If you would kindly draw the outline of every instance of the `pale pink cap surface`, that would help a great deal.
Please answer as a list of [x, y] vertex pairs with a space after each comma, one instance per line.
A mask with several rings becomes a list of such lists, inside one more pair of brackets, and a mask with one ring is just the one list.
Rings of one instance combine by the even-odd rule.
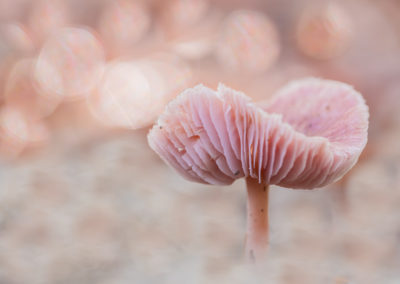
[[351, 87], [343, 83], [317, 79], [304, 79], [290, 84], [279, 92], [267, 106], [260, 107], [243, 94], [220, 84], [217, 92], [201, 85], [188, 89], [170, 103], [148, 135], [149, 144], [163, 159], [189, 180], [210, 184], [230, 184], [235, 180], [242, 177], [249, 177], [257, 179], [262, 183], [271, 184], [294, 188], [312, 188], [324, 186], [339, 179], [355, 164], [367, 141], [368, 117], [368, 109], [361, 95]]

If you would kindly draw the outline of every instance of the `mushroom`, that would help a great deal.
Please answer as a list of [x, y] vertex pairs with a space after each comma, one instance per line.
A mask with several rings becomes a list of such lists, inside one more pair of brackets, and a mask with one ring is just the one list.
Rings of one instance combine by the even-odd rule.
[[216, 91], [201, 85], [186, 90], [168, 105], [148, 135], [149, 146], [164, 160], [178, 171], [186, 179], [200, 183], [218, 185], [230, 185], [237, 179], [245, 177], [247, 186], [248, 200], [246, 254], [248, 260], [262, 260], [268, 247], [268, 199], [269, 185], [276, 185], [290, 188], [311, 189], [325, 186], [338, 180], [355, 164], [367, 141], [368, 117], [368, 109], [362, 96], [351, 87], [343, 83], [319, 79], [309, 78], [293, 82], [284, 88], [267, 104], [254, 104], [246, 95], [220, 84]]

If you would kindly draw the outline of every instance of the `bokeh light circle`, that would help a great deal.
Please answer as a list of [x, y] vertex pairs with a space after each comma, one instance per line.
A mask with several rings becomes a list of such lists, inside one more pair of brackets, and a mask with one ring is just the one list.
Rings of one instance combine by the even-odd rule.
[[268, 69], [278, 58], [280, 51], [280, 45], [277, 31], [275, 26], [269, 18], [265, 15], [255, 11], [242, 10], [234, 12], [227, 17], [223, 25], [217, 45], [216, 53], [220, 62], [227, 67], [237, 69], [245, 69], [253, 71], [262, 71]]
[[352, 33], [352, 23], [348, 14], [340, 6], [329, 3], [330, 4], [321, 7], [305, 10], [300, 19], [297, 27], [296, 36], [298, 48], [305, 54], [310, 57], [317, 59], [330, 59], [343, 53], [348, 46]]
[[113, 1], [104, 7], [99, 22], [99, 32], [104, 40], [105, 43], [112, 53], [123, 52], [133, 44], [142, 38], [149, 29], [151, 24], [151, 19], [148, 8], [141, 2], [122, 0]]
[[88, 106], [95, 118], [105, 125], [133, 129], [137, 129], [150, 125], [161, 112], [164, 107], [182, 88], [186, 87], [191, 75], [189, 68], [183, 62], [173, 55], [165, 54], [158, 54], [145, 59], [126, 61], [121, 60], [110, 63], [107, 67], [103, 78], [96, 91], [92, 93], [87, 100]]
[[89, 94], [98, 83], [104, 70], [105, 59], [102, 45], [93, 34], [89, 30], [82, 28], [69, 28], [61, 30], [48, 39], [41, 50], [36, 64], [34, 77], [41, 92], [45, 95], [52, 97], [56, 96], [65, 100], [70, 100], [77, 99]]
[[29, 58], [26, 59], [22, 59], [16, 62], [11, 69], [8, 75], [5, 87], [4, 96], [5, 101], [8, 106], [18, 109], [30, 117], [37, 119], [47, 116], [53, 112], [60, 102], [56, 97], [46, 97], [39, 94], [34, 86], [33, 73], [36, 60]]

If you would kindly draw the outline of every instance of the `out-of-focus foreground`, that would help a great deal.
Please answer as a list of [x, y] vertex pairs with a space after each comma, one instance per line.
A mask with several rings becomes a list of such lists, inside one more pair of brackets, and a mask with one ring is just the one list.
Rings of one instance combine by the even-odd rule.
[[[56, 1], [0, 0], [0, 284], [102, 283], [285, 283], [400, 283], [400, 3], [396, 0], [291, 1], [287, 0], [167, 0], [130, 1], [126, 0], [60, 0]], [[363, 94], [370, 109], [369, 142], [356, 167], [340, 182], [324, 189], [308, 191], [272, 187], [270, 211], [271, 236], [268, 262], [259, 274], [249, 271], [243, 263], [243, 248], [246, 202], [243, 180], [223, 189], [189, 183], [167, 167], [147, 145], [146, 133], [166, 104], [184, 89], [199, 83], [215, 88], [219, 82], [242, 91], [257, 101], [267, 100], [280, 87], [292, 79], [314, 76], [346, 82]]]

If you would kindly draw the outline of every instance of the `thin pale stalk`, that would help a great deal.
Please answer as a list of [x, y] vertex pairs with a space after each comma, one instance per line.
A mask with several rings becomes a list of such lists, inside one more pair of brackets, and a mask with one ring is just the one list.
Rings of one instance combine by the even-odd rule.
[[257, 179], [250, 178], [246, 178], [247, 192], [248, 196], [247, 203], [247, 228], [246, 243], [245, 247], [246, 251], [246, 259], [251, 262], [255, 262], [264, 259], [268, 248], [269, 240], [268, 204], [269, 186], [270, 185], [260, 184]]

